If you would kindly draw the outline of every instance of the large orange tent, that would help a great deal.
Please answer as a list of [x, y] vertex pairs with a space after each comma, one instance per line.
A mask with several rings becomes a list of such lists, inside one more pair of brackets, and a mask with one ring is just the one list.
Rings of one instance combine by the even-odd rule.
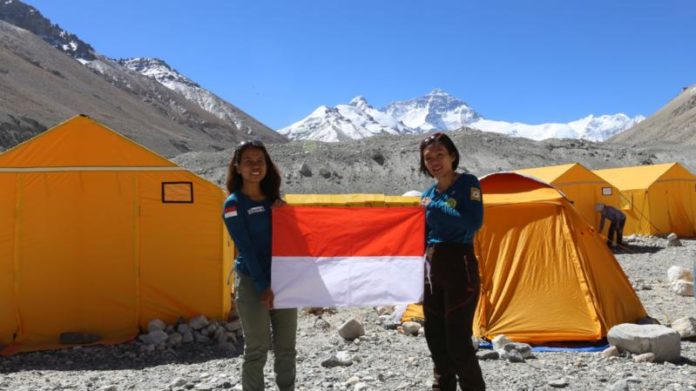
[[114, 343], [132, 338], [155, 317], [172, 323], [178, 316], [206, 315], [215, 318], [224, 318], [230, 311], [230, 290], [227, 280], [231, 265], [232, 247], [219, 214], [225, 195], [220, 188], [85, 116], [77, 116], [0, 155], [0, 345], [5, 345], [4, 354], [58, 347], [60, 333], [76, 332], [100, 335], [102, 343]]
[[622, 193], [622, 210], [628, 215], [624, 231], [627, 234], [668, 234], [673, 232], [684, 237], [696, 237], [696, 176], [690, 172], [679, 163], [662, 164], [595, 170], [595, 173], [617, 187]]
[[[636, 321], [645, 316], [646, 312], [613, 254], [592, 227], [584, 220], [566, 197], [551, 185], [517, 173], [496, 173], [481, 179], [484, 207], [484, 223], [476, 237], [475, 244], [481, 275], [481, 293], [474, 321], [474, 334], [480, 337], [491, 338], [503, 334], [518, 342], [541, 343], [564, 341], [596, 341], [605, 337], [609, 329], [616, 324]], [[412, 304], [404, 314], [401, 320], [422, 319], [422, 307]]]
[[534, 177], [550, 184], [562, 191], [571, 202], [585, 220], [595, 227], [599, 226], [600, 215], [595, 211], [596, 204], [600, 203], [620, 208], [620, 191], [614, 186], [579, 163], [572, 163], [560, 165], [515, 170], [515, 172]]

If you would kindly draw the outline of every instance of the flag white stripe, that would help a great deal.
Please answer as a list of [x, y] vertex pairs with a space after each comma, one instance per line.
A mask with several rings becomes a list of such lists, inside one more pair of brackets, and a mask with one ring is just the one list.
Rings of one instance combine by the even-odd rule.
[[415, 303], [421, 300], [423, 288], [424, 256], [332, 257], [284, 257], [272, 256], [272, 287], [275, 297], [274, 304], [276, 308], [321, 307], [357, 307]]

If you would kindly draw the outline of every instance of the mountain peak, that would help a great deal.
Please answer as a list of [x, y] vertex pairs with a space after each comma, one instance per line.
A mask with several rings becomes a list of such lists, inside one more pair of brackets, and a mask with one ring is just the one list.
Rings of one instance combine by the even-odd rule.
[[431, 92], [426, 95], [427, 96], [452, 96], [442, 89], [438, 88], [434, 88]]
[[0, 19], [11, 24], [29, 31], [40, 37], [54, 47], [59, 50], [76, 59], [80, 59], [90, 61], [94, 60], [96, 56], [94, 49], [88, 44], [76, 36], [64, 30], [59, 25], [54, 24], [40, 13], [37, 9], [18, 0], [0, 0]]
[[349, 103], [349, 105], [354, 106], [359, 108], [368, 107], [369, 107], [369, 105], [366, 99], [362, 96], [356, 96], [356, 97], [352, 99]]

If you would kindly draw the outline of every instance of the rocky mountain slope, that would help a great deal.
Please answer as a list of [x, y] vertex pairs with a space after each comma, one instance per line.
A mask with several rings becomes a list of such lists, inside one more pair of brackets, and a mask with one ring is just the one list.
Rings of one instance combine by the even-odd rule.
[[680, 94], [650, 117], [633, 127], [609, 140], [611, 142], [622, 142], [634, 145], [667, 143], [696, 145], [696, 84], [683, 89]]
[[[258, 138], [268, 142], [285, 142], [284, 138], [245, 113], [172, 70], [170, 76], [176, 74], [178, 82], [187, 83], [191, 95], [163, 83], [155, 77], [132, 70], [126, 65], [98, 54], [87, 44], [48, 21], [36, 9], [16, 0], [0, 0], [0, 87], [3, 93], [0, 97], [0, 146], [7, 148], [79, 113], [87, 114], [158, 152], [170, 156], [193, 150], [220, 150], [237, 144], [241, 139]], [[22, 28], [1, 21], [8, 20], [19, 24]], [[207, 99], [212, 104], [206, 107], [202, 102]], [[206, 98], [202, 100], [192, 99], [192, 95]]]
[[484, 118], [465, 102], [452, 96], [442, 90], [436, 89], [424, 96], [406, 101], [393, 102], [382, 109], [376, 109], [367, 103], [365, 97], [357, 97], [347, 105], [338, 105], [334, 108], [321, 106], [304, 119], [277, 131], [292, 139], [299, 140], [313, 140], [331, 142], [388, 134], [418, 134], [435, 130], [451, 131], [465, 126], [485, 131], [538, 140], [553, 138], [569, 138], [596, 141], [602, 141], [640, 122], [645, 117], [639, 116], [632, 118], [622, 114], [596, 116], [592, 115], [567, 123], [549, 123], [533, 125], [515, 122], [498, 121]]
[[[282, 172], [283, 190], [287, 193], [373, 193], [402, 194], [410, 189], [423, 190], [433, 182], [419, 172], [419, 145], [422, 135], [388, 135], [337, 143], [329, 143], [313, 141], [297, 141], [269, 146], [270, 153]], [[678, 161], [696, 173], [696, 154], [688, 147], [631, 147], [619, 144], [597, 143], [581, 140], [553, 140], [537, 141], [464, 128], [450, 133], [461, 154], [460, 167], [480, 176], [492, 172], [573, 162], [579, 162], [591, 169]], [[221, 185], [224, 183], [228, 163], [233, 150], [212, 153], [192, 152], [177, 156], [174, 161]]]

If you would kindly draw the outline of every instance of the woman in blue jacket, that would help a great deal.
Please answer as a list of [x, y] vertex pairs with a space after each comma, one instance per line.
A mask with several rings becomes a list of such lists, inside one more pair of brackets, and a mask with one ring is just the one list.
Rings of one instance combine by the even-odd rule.
[[223, 219], [235, 244], [238, 254], [235, 264], [235, 304], [242, 323], [245, 344], [242, 371], [242, 386], [245, 391], [264, 390], [264, 378], [263, 371], [271, 341], [275, 357], [274, 367], [278, 388], [282, 391], [294, 390], [296, 371], [296, 349], [297, 309], [273, 309], [274, 296], [271, 287], [271, 260], [272, 208], [285, 204], [280, 198], [281, 178], [264, 145], [259, 140], [241, 144], [235, 151], [229, 166], [226, 186], [229, 193], [224, 205]]
[[424, 293], [425, 337], [433, 359], [435, 380], [432, 389], [455, 391], [459, 382], [461, 390], [485, 390], [485, 384], [471, 340], [474, 313], [477, 305], [480, 287], [480, 279], [477, 259], [474, 254], [473, 241], [476, 231], [482, 226], [483, 212], [482, 194], [478, 179], [472, 175], [456, 172], [459, 162], [459, 152], [450, 138], [443, 133], [436, 133], [422, 140], [420, 147], [420, 168], [422, 172], [436, 179], [437, 183], [423, 193], [421, 203], [426, 213], [426, 255], [428, 260]]

